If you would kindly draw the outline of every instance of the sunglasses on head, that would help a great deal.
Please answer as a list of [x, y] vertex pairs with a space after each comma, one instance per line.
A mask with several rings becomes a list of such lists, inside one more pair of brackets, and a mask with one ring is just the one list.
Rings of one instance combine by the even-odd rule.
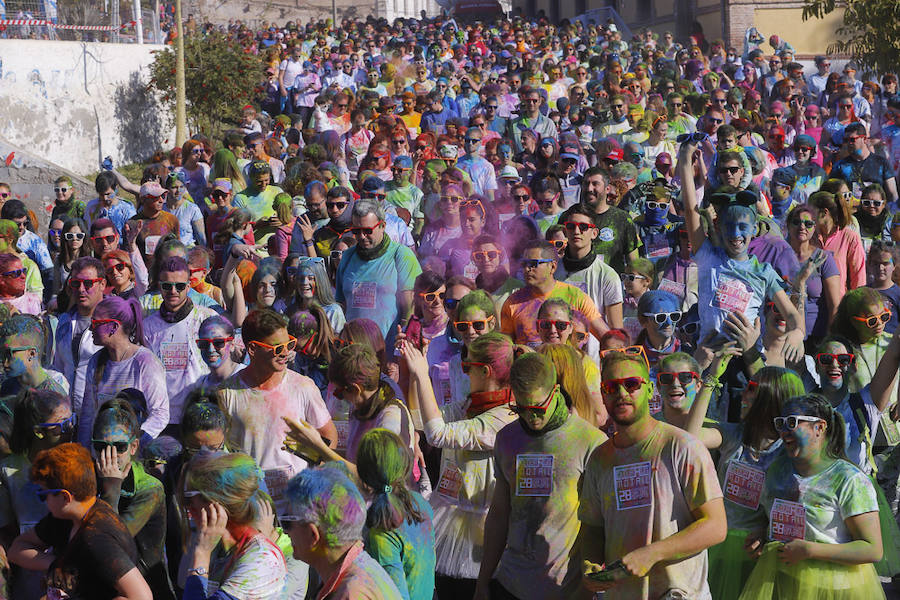
[[275, 345], [266, 344], [266, 343], [254, 340], [249, 343], [254, 344], [271, 352], [275, 356], [281, 356], [293, 351], [297, 344], [297, 340], [294, 336], [289, 336], [289, 341]]
[[86, 291], [92, 289], [95, 285], [100, 283], [105, 280], [102, 278], [96, 278], [86, 279], [70, 278], [68, 281], [68, 286], [69, 288], [77, 291], [83, 287]]
[[617, 392], [620, 387], [624, 388], [627, 393], [632, 393], [641, 388], [647, 381], [641, 377], [628, 377], [626, 378], [622, 378], [605, 380], [601, 382], [601, 392], [607, 394], [613, 394]]
[[426, 302], [431, 303], [437, 300], [443, 301], [445, 299], [446, 293], [433, 291], [434, 292], [419, 292], [419, 296]]
[[127, 452], [129, 446], [133, 440], [109, 442], [101, 440], [92, 439], [91, 442], [93, 449], [99, 454], [103, 452], [106, 448], [111, 446], [114, 447], [118, 454], [123, 454]]
[[385, 225], [385, 221], [379, 221], [375, 226], [369, 227], [364, 227], [360, 226], [350, 227], [349, 230], [354, 236], [367, 235], [372, 235], [376, 228], [380, 226]]
[[855, 355], [851, 353], [842, 353], [838, 354], [826, 353], [819, 353], [815, 355], [816, 361], [819, 365], [827, 367], [833, 365], [836, 361], [839, 366], [849, 366], [853, 364], [855, 357]]
[[187, 288], [188, 284], [187, 282], [159, 282], [159, 286], [162, 291], [168, 293], [174, 290], [178, 292], [183, 292]]
[[888, 323], [892, 316], [890, 309], [885, 309], [883, 312], [877, 315], [872, 315], [865, 317], [854, 316], [853, 319], [865, 323], [870, 328], [874, 328], [880, 323]]
[[682, 371], [680, 372], [663, 372], [657, 373], [657, 380], [659, 384], [669, 386], [673, 384], [676, 378], [683, 387], [689, 384], [695, 379], [699, 379], [699, 374], [693, 371]]
[[780, 432], [793, 431], [798, 427], [801, 422], [808, 422], [813, 423], [820, 422], [824, 422], [822, 418], [803, 415], [791, 415], [786, 417], [779, 416], [774, 418], [773, 421], [776, 431]]
[[512, 414], [520, 415], [529, 412], [540, 415], [544, 415], [549, 408], [555, 395], [559, 388], [558, 384], [553, 387], [548, 395], [540, 405], [532, 406], [522, 406], [515, 402], [510, 402], [509, 409]]
[[466, 321], [453, 321], [453, 327], [462, 334], [468, 331], [470, 327], [475, 331], [480, 332], [486, 330], [487, 326], [494, 318], [493, 316], [489, 316], [485, 319]]
[[207, 350], [212, 346], [218, 351], [223, 350], [226, 344], [234, 340], [233, 335], [228, 337], [218, 338], [199, 338], [196, 340], [196, 344], [201, 351]]

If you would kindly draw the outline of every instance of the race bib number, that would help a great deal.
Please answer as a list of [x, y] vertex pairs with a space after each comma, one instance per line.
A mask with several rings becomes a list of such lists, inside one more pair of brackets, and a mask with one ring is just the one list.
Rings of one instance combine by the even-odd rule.
[[726, 499], [736, 504], [754, 510], [758, 508], [765, 480], [765, 471], [754, 466], [732, 460], [728, 465], [723, 492]]
[[718, 281], [718, 285], [715, 291], [711, 306], [729, 312], [736, 312], [744, 314], [749, 306], [753, 294], [748, 290], [746, 284], [737, 279], [725, 276], [721, 276]]
[[776, 541], [788, 542], [795, 539], [804, 539], [806, 523], [804, 506], [799, 503], [776, 498], [770, 512], [769, 539]]
[[516, 496], [547, 497], [551, 495], [552, 489], [553, 466], [554, 460], [553, 455], [543, 454], [521, 454], [516, 456]]
[[346, 450], [349, 437], [349, 421], [333, 420], [337, 433], [337, 449], [342, 450]]
[[458, 500], [459, 491], [462, 486], [462, 474], [455, 464], [449, 463], [443, 467], [442, 471], [437, 489], [437, 492], [443, 496], [454, 501]]
[[880, 427], [887, 441], [888, 445], [893, 446], [900, 444], [900, 428], [896, 422], [890, 417], [890, 410], [886, 410], [881, 416], [880, 421]]
[[352, 298], [351, 307], [359, 309], [376, 309], [376, 298], [377, 284], [374, 282], [353, 282], [352, 289]]
[[144, 241], [145, 252], [143, 253], [146, 255], [153, 255], [158, 244], [162, 236], [156, 235], [154, 236], [147, 236]]
[[470, 262], [466, 264], [463, 270], [463, 274], [465, 277], [474, 281], [477, 276], [478, 276], [479, 272], [478, 268], [474, 263]]
[[650, 461], [645, 462], [619, 466], [614, 467], [614, 481], [618, 511], [651, 506], [651, 496], [652, 470]]
[[441, 379], [438, 383], [438, 393], [437, 400], [441, 405], [445, 405], [450, 403], [452, 397], [450, 381], [447, 379]]
[[663, 407], [663, 403], [661, 397], [655, 388], [653, 394], [649, 402], [649, 410], [651, 414], [656, 414], [662, 411]]
[[655, 259], [660, 259], [668, 257], [672, 254], [672, 250], [665, 240], [650, 245], [648, 252], [648, 258]]
[[664, 278], [660, 282], [657, 289], [671, 293], [681, 299], [683, 299], [685, 295], [685, 284]]
[[190, 353], [188, 344], [181, 342], [162, 342], [160, 345], [160, 358], [166, 371], [183, 371], [187, 369]]
[[285, 467], [283, 468], [264, 470], [264, 478], [269, 494], [277, 504], [282, 499], [288, 482], [293, 475], [293, 471], [291, 467]]

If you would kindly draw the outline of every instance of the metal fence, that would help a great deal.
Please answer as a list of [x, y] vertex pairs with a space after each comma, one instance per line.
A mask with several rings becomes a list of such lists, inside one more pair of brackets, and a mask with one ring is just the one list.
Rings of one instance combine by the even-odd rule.
[[164, 11], [159, 0], [0, 0], [0, 38], [93, 41], [120, 43], [162, 43], [164, 34], [160, 29], [160, 16]]

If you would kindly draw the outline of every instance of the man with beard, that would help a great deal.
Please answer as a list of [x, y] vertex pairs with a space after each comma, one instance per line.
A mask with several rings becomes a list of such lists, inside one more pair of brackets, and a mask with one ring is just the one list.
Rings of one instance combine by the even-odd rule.
[[[647, 364], [642, 356], [613, 352], [604, 356], [601, 369], [603, 402], [616, 425], [617, 433], [592, 454], [587, 464], [580, 496], [579, 518], [584, 528], [581, 539], [584, 559], [595, 564], [585, 564], [584, 586], [592, 592], [602, 591], [607, 599], [656, 599], [678, 589], [685, 598], [709, 598], [706, 549], [725, 540], [727, 529], [722, 494], [712, 459], [700, 440], [671, 425], [657, 421], [649, 413], [649, 403], [653, 390]], [[595, 574], [604, 563], [610, 579], [599, 581]]]
[[159, 267], [158, 284], [162, 301], [159, 310], [153, 312], [145, 319], [143, 324], [147, 347], [153, 351], [163, 364], [166, 374], [166, 382], [169, 393], [169, 424], [180, 424], [184, 401], [194, 382], [209, 371], [199, 351], [196, 341], [201, 323], [207, 318], [216, 314], [212, 309], [202, 306], [196, 306], [188, 296], [190, 268], [186, 260], [180, 256], [166, 258]]
[[633, 222], [625, 211], [608, 204], [606, 189], [609, 182], [609, 175], [601, 167], [593, 167], [585, 171], [582, 184], [581, 203], [586, 206], [592, 215], [594, 223], [598, 230], [598, 234], [594, 241], [594, 248], [598, 255], [602, 256], [605, 262], [618, 272], [623, 273], [626, 260], [630, 261], [639, 257], [640, 240]]
[[607, 437], [576, 414], [569, 412], [557, 382], [556, 370], [548, 358], [538, 353], [527, 353], [514, 362], [510, 372], [510, 384], [516, 402], [510, 408], [519, 415], [517, 422], [510, 423], [497, 434], [494, 450], [496, 485], [484, 532], [485, 548], [475, 594], [475, 599], [505, 598], [552, 600], [577, 597], [581, 590], [578, 506], [578, 487], [590, 455]]
[[[333, 244], [347, 232], [351, 225], [351, 191], [343, 186], [336, 186], [327, 191], [325, 208], [329, 221], [314, 232], [313, 239], [316, 255], [323, 257], [329, 257]], [[292, 235], [292, 242], [291, 253], [306, 254], [307, 246], [305, 240], [301, 241], [305, 247], [303, 251], [294, 248], [294, 235]], [[297, 238], [302, 239], [303, 235]]]

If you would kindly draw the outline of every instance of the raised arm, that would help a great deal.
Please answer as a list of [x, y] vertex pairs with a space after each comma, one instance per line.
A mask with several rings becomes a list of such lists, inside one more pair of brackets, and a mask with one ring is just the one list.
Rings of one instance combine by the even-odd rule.
[[696, 142], [689, 141], [682, 144], [679, 150], [677, 172], [682, 184], [682, 199], [685, 215], [685, 221], [691, 245], [692, 253], [696, 254], [706, 240], [706, 236], [702, 226], [699, 210], [693, 170], [693, 158], [697, 148]]
[[900, 365], [900, 329], [898, 329], [892, 337], [888, 347], [879, 362], [870, 384], [870, 391], [873, 402], [880, 412], [884, 412], [892, 400], [891, 395]]

